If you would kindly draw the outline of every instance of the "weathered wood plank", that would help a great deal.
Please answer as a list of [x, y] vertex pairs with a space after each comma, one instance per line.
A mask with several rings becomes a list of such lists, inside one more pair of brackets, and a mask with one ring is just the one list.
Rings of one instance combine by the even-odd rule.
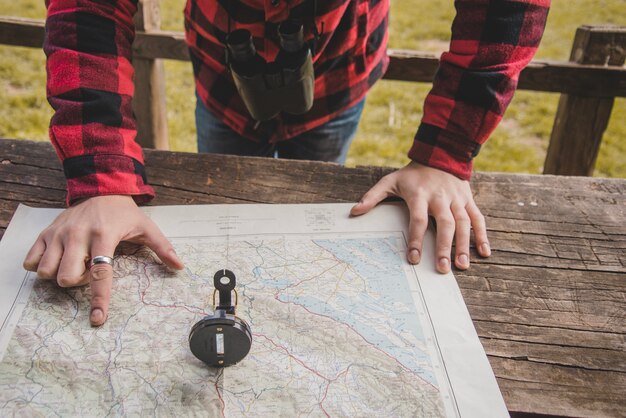
[[[475, 297], [478, 305], [485, 297], [489, 297], [490, 305], [507, 307], [502, 301], [503, 296], [511, 296], [510, 307], [526, 307], [540, 310], [570, 312], [577, 314], [591, 313], [596, 315], [605, 313], [607, 317], [615, 316], [616, 320], [625, 319], [626, 311], [626, 302], [624, 294], [620, 292], [626, 290], [626, 285], [617, 281], [613, 284], [607, 282], [607, 275], [602, 273], [601, 282], [606, 285], [599, 289], [591, 287], [589, 283], [582, 286], [578, 280], [567, 280], [568, 276], [564, 274], [549, 281], [542, 277], [536, 277], [534, 282], [529, 282], [512, 277], [507, 279], [483, 278], [486, 288], [480, 288], [477, 283], [472, 286], [465, 283], [459, 283], [468, 299]], [[594, 306], [594, 304], [602, 304], [601, 308]], [[527, 272], [519, 272], [524, 275]], [[611, 293], [610, 289], [616, 293]]]
[[[477, 173], [472, 182], [476, 200], [486, 216], [494, 255], [485, 260], [472, 253], [472, 268], [455, 274], [468, 308], [512, 415], [541, 414], [619, 416], [626, 408], [626, 296], [626, 262], [621, 254], [626, 246], [626, 180], [608, 179]], [[355, 201], [383, 175], [392, 169], [373, 167], [346, 168], [335, 164], [164, 152], [145, 150], [148, 177], [159, 193], [153, 204], [262, 202], [271, 203]], [[20, 200], [35, 206], [63, 206], [65, 183], [60, 165], [50, 144], [0, 140], [0, 234]]]
[[[570, 93], [561, 96], [551, 135], [550, 143], [544, 166], [544, 173], [549, 174], [592, 176], [604, 132], [607, 128], [614, 102], [614, 98], [591, 98], [583, 92], [579, 94]], [[571, 54], [570, 61], [577, 63], [610, 66], [621, 68], [626, 60], [626, 28], [606, 28], [582, 27], [577, 30]]]
[[626, 356], [622, 350], [612, 350], [583, 348], [575, 346], [566, 348], [557, 344], [532, 343], [505, 339], [483, 338], [481, 342], [486, 352], [490, 356], [528, 361], [534, 363], [552, 364], [558, 366], [582, 368], [586, 370], [607, 371], [624, 374], [623, 381], [626, 385]]
[[590, 370], [546, 364], [493, 356], [488, 356], [509, 411], [531, 412], [537, 414], [565, 416], [608, 416], [617, 417], [622, 416], [626, 407], [626, 402], [623, 395], [626, 391], [626, 375], [622, 373]]
[[[537, 60], [530, 63], [521, 73], [518, 88], [524, 90], [542, 91], [586, 95], [592, 97], [626, 97], [626, 69], [599, 65], [580, 65], [576, 63], [545, 60]], [[439, 60], [435, 54], [417, 51], [389, 50], [390, 64], [385, 79], [421, 82], [432, 82]], [[133, 50], [135, 58], [154, 59], [159, 58], [189, 61], [189, 53], [182, 33], [158, 31], [154, 33], [137, 32]], [[0, 16], [0, 44], [40, 48], [43, 42], [44, 24], [41, 20], [26, 19]], [[615, 30], [622, 30], [618, 26]]]
[[[568, 347], [595, 348], [605, 350], [613, 350], [622, 353], [620, 362], [624, 363], [624, 355], [623, 353], [626, 348], [626, 335], [622, 334], [606, 332], [600, 332], [581, 330], [574, 330], [561, 327], [547, 327], [531, 325], [505, 323], [489, 321], [474, 320], [474, 324], [477, 332], [483, 341], [490, 338], [524, 342], [537, 343], [556, 344], [562, 347]], [[597, 355], [601, 356], [602, 352]]]
[[[469, 289], [463, 289], [462, 294], [467, 304], [478, 307], [483, 306], [491, 308], [509, 309], [516, 312], [521, 317], [535, 315], [541, 315], [547, 318], [558, 316], [568, 317], [570, 322], [577, 322], [581, 328], [593, 326], [598, 329], [607, 329], [626, 334], [626, 303], [623, 293], [626, 289], [622, 289], [622, 294], [616, 295], [620, 300], [611, 300], [611, 295], [605, 291], [597, 291], [592, 300], [585, 299], [586, 295], [582, 291], [577, 292], [574, 300], [555, 299], [544, 296], [528, 296], [517, 294], [513, 291], [509, 292], [491, 292], [476, 291]], [[531, 325], [532, 322], [523, 322]]]
[[133, 54], [145, 58], [160, 58], [184, 61], [190, 61], [189, 51], [185, 41], [184, 33], [178, 32], [159, 31], [157, 32], [148, 34], [139, 32], [136, 35], [135, 41], [133, 45]]
[[[626, 81], [623, 74], [625, 69], [617, 67], [608, 67], [601, 65], [582, 65], [551, 60], [537, 60], [531, 62], [521, 73], [517, 89], [538, 91], [567, 93], [587, 96], [610, 97], [623, 96], [622, 92], [626, 87]], [[384, 79], [417, 82], [432, 82], [439, 63], [438, 55], [416, 51], [398, 50], [389, 50], [390, 63]]]
[[560, 245], [561, 236], [545, 236], [520, 233], [498, 232], [490, 232], [490, 240], [501, 243], [495, 250], [488, 262], [492, 264], [500, 263], [503, 257], [506, 261], [501, 264], [516, 265], [528, 265], [585, 270], [620, 271], [626, 268], [626, 243], [618, 241], [605, 241], [606, 243], [613, 242], [615, 246], [605, 247], [598, 247], [588, 240], [571, 238], [575, 241], [575, 245]]
[[582, 296], [598, 299], [602, 296], [614, 301], [625, 301], [622, 293], [626, 288], [622, 272], [615, 273], [579, 270], [549, 269], [538, 267], [517, 266], [490, 264], [488, 259], [475, 258], [472, 270], [455, 272], [461, 290], [465, 289], [485, 292], [486, 296], [491, 292], [509, 292], [527, 297], [577, 301]]
[[[133, 100], [133, 111], [136, 117], [137, 129], [136, 141], [144, 148], [154, 148], [168, 151], [169, 147], [166, 102], [164, 65], [161, 59], [144, 58], [133, 56], [135, 93]], [[141, 0], [138, 4], [138, 10], [134, 18], [135, 26], [138, 31], [149, 33], [160, 30], [160, 15], [159, 4], [157, 0]]]
[[[607, 332], [615, 334], [626, 334], [623, 322], [623, 318], [608, 317], [600, 315], [584, 314], [573, 314], [567, 311], [554, 311], [543, 309], [532, 309], [525, 307], [522, 308], [513, 306], [505, 307], [494, 307], [489, 304], [490, 298], [486, 300], [466, 297], [466, 300], [472, 319], [522, 325], [532, 324], [538, 326], [553, 328], [564, 328], [570, 330], [577, 330], [599, 332]], [[465, 299], [466, 291], [462, 290]]]
[[[480, 206], [488, 216], [489, 226], [499, 230], [523, 234], [527, 232], [548, 235], [569, 236], [574, 237], [583, 235], [593, 239], [602, 236], [612, 240], [617, 239], [614, 235], [624, 235], [625, 227], [621, 221], [626, 217], [626, 185], [621, 179], [598, 179], [590, 178], [585, 180], [553, 176], [530, 176], [520, 175], [512, 177], [481, 173], [475, 177], [480, 180], [473, 183], [475, 197]], [[545, 225], [547, 230], [542, 232]]]
[[198, 154], [179, 153], [167, 154], [151, 152], [146, 152], [146, 161], [148, 166], [153, 165], [159, 167], [159, 172], [151, 174], [151, 184], [159, 190], [166, 188], [178, 188], [180, 183], [177, 179], [192, 176], [197, 180], [193, 182], [185, 182], [184, 190], [213, 195], [226, 195], [231, 198], [249, 202], [272, 203], [357, 201], [364, 192], [375, 183], [382, 174], [392, 170], [379, 168], [364, 168], [348, 169], [336, 164], [304, 161], [294, 165], [292, 161], [277, 159], [253, 158], [239, 159], [230, 157], [206, 155], [198, 160]]
[[38, 20], [25, 18], [6, 16], [0, 16], [0, 44], [36, 48], [42, 48], [44, 39], [44, 29], [45, 25], [43, 20]]
[[[503, 241], [511, 237], [505, 234], [514, 234], [522, 241], [525, 234], [536, 235], [534, 243], [544, 242], [544, 246], [552, 245], [547, 237], [560, 237], [557, 245], [578, 246], [584, 237], [586, 246], [593, 244], [602, 248], [624, 236], [626, 226], [622, 222], [626, 214], [626, 184], [620, 179], [570, 179], [562, 177], [477, 173], [474, 177], [473, 186], [476, 200], [487, 216], [489, 229], [497, 238], [501, 233]], [[304, 162], [294, 165], [291, 161], [175, 153], [163, 153], [146, 150], [149, 177], [152, 184], [161, 191], [185, 187], [187, 191], [200, 194], [195, 201], [211, 203], [213, 198], [228, 192], [228, 198], [271, 203], [293, 201], [292, 192], [307, 202], [338, 201], [355, 201], [382, 176], [392, 170], [378, 167], [360, 167], [351, 169], [329, 163]], [[3, 141], [1, 160], [8, 175], [19, 164], [58, 169], [58, 181], [63, 182], [62, 172], [50, 144], [24, 141]], [[150, 170], [150, 165], [159, 166], [158, 170]], [[545, 248], [543, 252], [534, 251], [542, 256], [548, 252]], [[157, 202], [165, 203], [163, 198], [157, 197]], [[199, 173], [207, 173], [201, 178], [197, 178]], [[26, 174], [18, 171], [19, 177]], [[571, 237], [566, 242], [562, 237]]]

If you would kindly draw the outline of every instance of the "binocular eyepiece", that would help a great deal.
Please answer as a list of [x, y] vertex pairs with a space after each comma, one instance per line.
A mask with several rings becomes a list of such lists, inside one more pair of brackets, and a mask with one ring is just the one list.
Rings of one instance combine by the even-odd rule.
[[291, 20], [287, 20], [279, 25], [278, 32], [281, 46], [283, 50], [291, 53], [295, 53], [301, 50], [305, 46], [303, 30], [303, 25]]
[[280, 43], [280, 51], [275, 61], [269, 63], [259, 56], [254, 45], [251, 33], [245, 29], [239, 29], [232, 32], [227, 36], [226, 43], [229, 55], [229, 66], [238, 91], [252, 117], [258, 121], [270, 120], [282, 111], [292, 114], [301, 114], [306, 112], [312, 107], [314, 95], [314, 74], [311, 49], [304, 40], [303, 25], [293, 20], [287, 20], [278, 26], [278, 35]]

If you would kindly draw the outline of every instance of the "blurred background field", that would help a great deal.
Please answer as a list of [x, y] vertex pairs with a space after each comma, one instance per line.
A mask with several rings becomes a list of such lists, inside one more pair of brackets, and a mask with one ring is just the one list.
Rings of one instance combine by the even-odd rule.
[[[392, 81], [380, 81], [369, 94], [361, 125], [348, 157], [348, 165], [379, 165], [400, 167], [408, 162], [406, 155], [421, 117], [423, 100], [429, 89], [429, 84]], [[541, 173], [558, 100], [558, 94], [518, 91], [501, 124], [475, 160], [476, 170]], [[45, 57], [41, 50], [0, 46], [0, 137], [47, 140], [47, 128], [52, 112], [45, 98]], [[393, 0], [390, 27], [390, 47], [434, 52], [439, 53], [447, 48], [454, 11], [453, 0]], [[568, 60], [576, 27], [585, 24], [607, 24], [626, 25], [626, 4], [624, 0], [553, 0], [544, 39], [535, 58]], [[190, 63], [165, 61], [170, 142], [173, 150], [196, 152], [195, 139], [193, 76]], [[606, 177], [626, 177], [626, 98], [617, 98], [609, 126], [604, 136], [594, 175]], [[45, 19], [44, 0], [0, 0], [0, 15]], [[166, 30], [183, 31], [183, 0], [161, 0], [162, 28]]]

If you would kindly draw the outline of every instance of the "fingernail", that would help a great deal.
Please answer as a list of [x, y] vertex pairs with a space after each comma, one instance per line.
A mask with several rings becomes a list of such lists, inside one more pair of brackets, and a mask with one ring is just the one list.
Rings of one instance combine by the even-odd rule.
[[[178, 256], [175, 250], [173, 249], [172, 248], [169, 252], [169, 256], [178, 262], [179, 265], [174, 266], [174, 268], [180, 270], [184, 268], [184, 264], [180, 258]], [[171, 264], [171, 261], [170, 263], [167, 264]]]
[[363, 201], [358, 201], [350, 210], [350, 215], [352, 216], [356, 216], [360, 215], [360, 211], [362, 207], [363, 203]]
[[458, 258], [459, 264], [463, 266], [467, 266], [469, 264], [469, 260], [467, 255], [465, 254], [460, 254]]
[[103, 311], [99, 308], [95, 308], [91, 311], [90, 320], [91, 324], [95, 326], [97, 326], [101, 325], [104, 321], [104, 315]]
[[439, 270], [442, 271], [447, 271], [448, 267], [449, 269], [450, 262], [448, 258], [444, 257], [441, 257], [438, 262]]
[[481, 251], [483, 255], [487, 256], [491, 255], [491, 252], [489, 243], [486, 242], [481, 245]]
[[415, 249], [412, 249], [409, 251], [408, 258], [409, 263], [414, 264], [415, 264], [419, 263], [420, 259], [420, 254], [419, 250]]

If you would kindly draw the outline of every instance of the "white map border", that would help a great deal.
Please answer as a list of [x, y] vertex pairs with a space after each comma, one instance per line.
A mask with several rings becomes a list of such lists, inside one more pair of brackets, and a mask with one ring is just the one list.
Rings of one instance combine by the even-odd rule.
[[[365, 217], [351, 218], [347, 215], [352, 204], [315, 204], [311, 205], [223, 205], [152, 207], [143, 208], [161, 228], [167, 237], [182, 236], [186, 238], [197, 236], [238, 235], [252, 230], [255, 235], [282, 232], [307, 234], [325, 232], [406, 231], [408, 224], [408, 214], [403, 204], [383, 204]], [[422, 262], [416, 267], [406, 265], [415, 275], [427, 310], [448, 380], [452, 388], [460, 417], [509, 416], [496, 381], [474, 329], [453, 274], [441, 275], [435, 272], [434, 259], [434, 234], [429, 230], [423, 249]], [[0, 317], [2, 324], [0, 331], [0, 360], [16, 323], [10, 317], [19, 318], [34, 278], [22, 270], [21, 261], [39, 233], [60, 211], [52, 209], [36, 209], [20, 205], [0, 244]], [[321, 213], [323, 216], [310, 216], [310, 211]], [[14, 277], [23, 277], [20, 282]]]

